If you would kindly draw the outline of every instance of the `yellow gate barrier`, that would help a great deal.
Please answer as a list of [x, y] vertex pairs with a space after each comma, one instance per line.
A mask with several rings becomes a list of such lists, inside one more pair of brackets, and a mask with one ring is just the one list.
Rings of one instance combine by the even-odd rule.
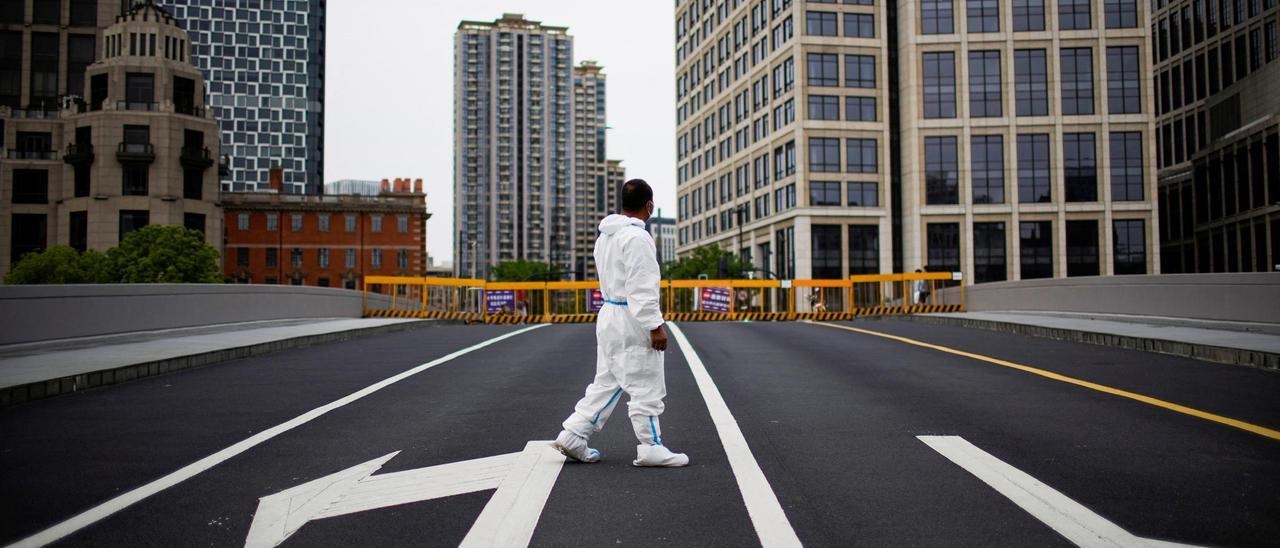
[[[665, 319], [672, 321], [736, 321], [849, 320], [855, 317], [964, 311], [964, 287], [951, 272], [857, 275], [844, 280], [662, 280], [661, 294]], [[419, 277], [367, 276], [362, 287], [362, 303], [365, 317], [423, 318], [495, 324], [540, 323], [577, 323], [594, 322], [600, 305], [597, 281], [515, 282], [488, 282], [478, 279]], [[959, 286], [958, 302], [948, 302], [940, 295], [942, 288]]]

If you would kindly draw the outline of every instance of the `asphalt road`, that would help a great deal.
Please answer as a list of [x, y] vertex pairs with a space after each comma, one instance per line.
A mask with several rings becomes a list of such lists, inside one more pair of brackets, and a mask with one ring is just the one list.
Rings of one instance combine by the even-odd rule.
[[[797, 537], [807, 546], [944, 545], [948, 546], [1071, 545], [1062, 535], [916, 437], [957, 435], [1139, 537], [1206, 545], [1273, 545], [1280, 533], [1280, 441], [1127, 398], [942, 351], [822, 325], [798, 323], [686, 323], [681, 326], [726, 402]], [[551, 440], [594, 371], [593, 325], [557, 325], [538, 328], [455, 357], [305, 422], [65, 537], [58, 544], [106, 546], [243, 546], [261, 497], [400, 451], [377, 475], [521, 451], [529, 440]], [[10, 544], [257, 434], [402, 372], [520, 328], [511, 326], [453, 326], [376, 336], [256, 357], [0, 410], [0, 544]], [[592, 443], [606, 458], [596, 465], [565, 463], [539, 516], [530, 545], [604, 545], [741, 546], [758, 544], [757, 533], [720, 436], [681, 348], [674, 344], [666, 355], [668, 395], [663, 441], [693, 459], [688, 469], [639, 469], [629, 466], [636, 446], [623, 406]], [[1280, 428], [1280, 374], [1130, 351], [984, 331], [889, 321], [845, 324], [1021, 364], [1270, 428]], [[482, 491], [307, 522], [285, 546], [454, 546], [465, 537], [494, 492]]]

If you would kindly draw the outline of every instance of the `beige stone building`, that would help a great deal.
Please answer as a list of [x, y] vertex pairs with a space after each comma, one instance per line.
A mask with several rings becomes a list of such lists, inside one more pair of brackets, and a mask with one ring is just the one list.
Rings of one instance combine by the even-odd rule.
[[702, 245], [715, 244], [750, 257], [759, 276], [782, 278], [829, 278], [892, 270], [893, 252], [889, 93], [889, 29], [884, 2], [714, 1], [685, 0], [676, 4], [678, 206], [677, 251], [682, 254]]
[[[209, 244], [221, 248], [222, 220], [218, 203], [217, 124], [204, 108], [203, 77], [189, 61], [187, 35], [163, 9], [142, 2], [95, 33], [95, 61], [73, 79], [71, 73], [58, 76], [60, 96], [73, 95], [61, 101], [60, 109], [44, 112], [39, 123], [31, 121], [31, 110], [0, 107], [5, 140], [13, 144], [0, 165], [0, 176], [14, 184], [5, 186], [0, 224], [0, 274], [22, 254], [58, 244], [103, 250], [116, 245], [126, 232], [150, 224], [183, 225], [203, 232]], [[45, 76], [24, 73], [20, 104], [32, 104], [36, 83]], [[102, 4], [97, 5], [99, 22], [118, 8]]]

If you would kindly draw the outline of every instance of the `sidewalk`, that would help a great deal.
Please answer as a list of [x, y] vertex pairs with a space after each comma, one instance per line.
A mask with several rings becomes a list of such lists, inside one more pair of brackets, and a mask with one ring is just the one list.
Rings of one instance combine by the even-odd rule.
[[0, 407], [104, 385], [281, 350], [346, 339], [358, 336], [410, 329], [432, 324], [431, 320], [333, 318], [260, 321], [45, 341], [0, 346]]
[[1170, 354], [1215, 362], [1280, 370], [1280, 324], [1266, 323], [1212, 321], [1165, 317], [1059, 312], [992, 311], [939, 314], [924, 314], [911, 317], [914, 321], [971, 327], [1079, 342]]

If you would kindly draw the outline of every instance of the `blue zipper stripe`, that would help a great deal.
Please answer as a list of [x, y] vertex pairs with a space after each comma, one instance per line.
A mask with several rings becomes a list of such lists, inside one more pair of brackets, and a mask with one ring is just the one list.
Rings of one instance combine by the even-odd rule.
[[627, 306], [627, 301], [624, 300], [620, 301], [607, 299], [603, 301], [606, 302], [604, 303], [620, 306]]
[[608, 409], [618, 396], [623, 389], [619, 388], [615, 390], [615, 391], [602, 409], [598, 411], [592, 421], [593, 425], [597, 424], [600, 417], [604, 410]]
[[655, 444], [660, 446], [663, 445], [660, 439], [659, 434], [656, 428], [655, 424], [655, 420], [653, 416], [650, 416], [650, 427], [653, 434]]

